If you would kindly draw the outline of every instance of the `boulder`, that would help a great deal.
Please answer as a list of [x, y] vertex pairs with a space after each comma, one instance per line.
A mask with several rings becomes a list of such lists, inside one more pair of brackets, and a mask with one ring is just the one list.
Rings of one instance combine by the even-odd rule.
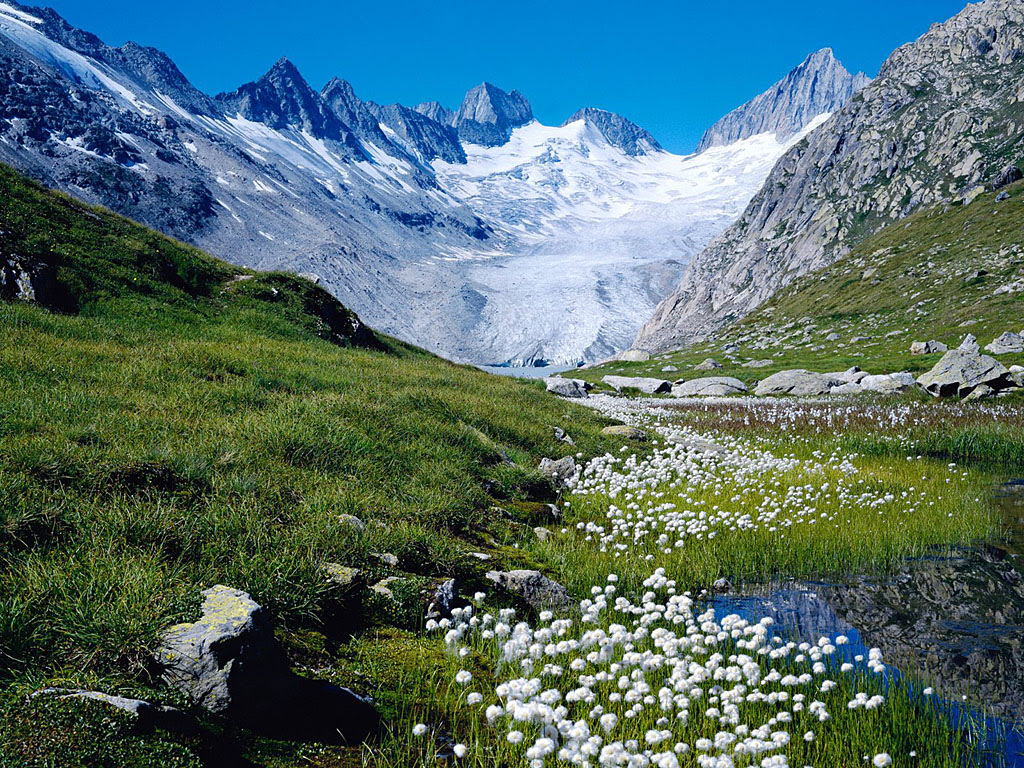
[[575, 475], [577, 471], [576, 463], [573, 457], [567, 456], [561, 459], [555, 460], [548, 458], [543, 458], [539, 465], [539, 469], [540, 473], [549, 478], [557, 490], [562, 490], [569, 487], [572, 479]]
[[676, 366], [672, 365], [667, 365], [661, 368], [661, 372], [673, 373], [679, 370]]
[[612, 387], [617, 391], [627, 388], [637, 389], [647, 394], [656, 394], [669, 392], [672, 386], [671, 382], [655, 378], [629, 377], [611, 375], [607, 375], [602, 378], [602, 381]]
[[256, 729], [276, 738], [302, 739], [307, 738], [333, 742], [353, 742], [361, 740], [377, 729], [379, 716], [369, 701], [347, 689], [328, 683], [298, 676], [291, 671], [283, 648], [275, 638], [269, 614], [246, 593], [220, 584], [203, 592], [202, 614], [197, 622], [175, 625], [162, 634], [155, 658], [165, 681], [171, 688], [185, 695], [192, 703], [246, 727]]
[[1005, 367], [993, 358], [960, 349], [948, 351], [932, 369], [918, 378], [916, 383], [933, 395], [939, 397], [959, 396], [964, 398], [980, 385], [985, 384], [997, 389], [1001, 389], [1009, 372]]
[[746, 385], [740, 380], [730, 377], [708, 377], [676, 384], [672, 389], [672, 396], [677, 397], [712, 396], [724, 396], [742, 394], [748, 391]]
[[863, 371], [858, 367], [855, 366], [843, 372], [832, 372], [824, 374], [828, 379], [832, 380], [835, 386], [850, 382], [857, 383], [869, 375], [868, 373]]
[[450, 618], [453, 609], [465, 605], [467, 601], [460, 599], [458, 586], [455, 578], [442, 581], [437, 587], [428, 606], [426, 618], [431, 619]]
[[973, 354], [977, 354], [980, 352], [980, 348], [976, 338], [973, 334], [967, 334], [958, 348], [959, 351]]
[[924, 342], [916, 341], [911, 344], [910, 351], [911, 355], [919, 355], [937, 353], [943, 353], [949, 350], [946, 344], [934, 340]]
[[864, 390], [884, 394], [898, 394], [906, 391], [914, 387], [916, 383], [913, 374], [902, 372], [898, 373], [866, 376], [859, 381], [859, 386]]
[[572, 607], [574, 602], [567, 589], [562, 585], [534, 570], [516, 570], [508, 572], [490, 571], [485, 576], [504, 589], [516, 595], [536, 610], [564, 610]]
[[694, 366], [694, 370], [704, 372], [722, 368], [722, 364], [711, 358], [707, 358], [698, 365]]
[[995, 389], [985, 384], [980, 384], [964, 398], [965, 403], [994, 397], [997, 393]]
[[338, 520], [338, 522], [343, 525], [348, 526], [360, 532], [365, 532], [366, 526], [364, 522], [359, 518], [350, 514], [340, 514]]
[[81, 689], [53, 688], [43, 688], [32, 693], [31, 697], [45, 696], [62, 699], [78, 699], [103, 704], [132, 715], [136, 718], [133, 730], [142, 733], [150, 733], [155, 727], [187, 734], [194, 733], [197, 729], [196, 722], [182, 711], [172, 707], [154, 704], [145, 700], [113, 695], [101, 692]]
[[772, 366], [773, 362], [771, 359], [761, 359], [759, 360], [752, 360], [742, 364], [742, 367], [753, 368], [760, 368]]
[[826, 375], [801, 369], [778, 372], [761, 381], [755, 391], [756, 396], [779, 395], [814, 396], [828, 394], [833, 386], [837, 386], [847, 382], [833, 378]]
[[1004, 354], [1016, 354], [1024, 352], [1024, 337], [1018, 333], [1010, 332], [1005, 332], [984, 348], [991, 354], [999, 355]]
[[602, 434], [608, 436], [620, 437], [631, 440], [641, 441], [645, 441], [649, 438], [645, 432], [635, 427], [627, 425], [612, 425], [602, 429]]
[[560, 427], [554, 427], [554, 434], [555, 438], [559, 441], [564, 442], [570, 445], [574, 445], [573, 439]]
[[649, 361], [651, 356], [649, 352], [642, 350], [632, 349], [624, 352], [618, 356], [618, 360], [625, 362], [645, 362]]
[[841, 338], [840, 334], [835, 332], [831, 332], [825, 337], [827, 341], [837, 341]]
[[862, 393], [864, 390], [860, 383], [851, 381], [832, 387], [829, 392], [830, 395], [849, 395]]
[[547, 391], [563, 397], [572, 398], [588, 398], [586, 382], [576, 379], [567, 379], [560, 377], [548, 377], [544, 379]]

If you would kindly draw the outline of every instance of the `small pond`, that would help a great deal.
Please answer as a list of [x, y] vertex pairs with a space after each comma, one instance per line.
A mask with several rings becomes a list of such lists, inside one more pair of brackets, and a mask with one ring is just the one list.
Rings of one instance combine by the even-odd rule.
[[[925, 686], [931, 686], [954, 722], [969, 714], [973, 722], [988, 724], [980, 729], [984, 751], [997, 754], [991, 765], [1024, 768], [1024, 481], [1018, 480], [999, 486], [995, 501], [1004, 517], [1006, 536], [1002, 541], [909, 561], [902, 568], [884, 577], [859, 576], [843, 582], [799, 582], [766, 587], [746, 586], [737, 593], [714, 597], [716, 612], [737, 613], [753, 619], [768, 615], [776, 622], [775, 631], [787, 639], [814, 642], [819, 636], [846, 634], [851, 642], [842, 648], [845, 655], [867, 654], [869, 647], [880, 647], [891, 674], [909, 673]], [[965, 695], [978, 709], [961, 704]]]

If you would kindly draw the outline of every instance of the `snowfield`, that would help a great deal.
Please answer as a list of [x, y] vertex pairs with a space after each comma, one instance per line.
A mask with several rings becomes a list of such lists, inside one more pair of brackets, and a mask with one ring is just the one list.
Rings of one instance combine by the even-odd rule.
[[440, 183], [454, 197], [465, 200], [474, 211], [509, 234], [504, 252], [444, 254], [448, 258], [470, 261], [461, 268], [467, 283], [485, 302], [473, 332], [480, 336], [477, 345], [490, 356], [478, 362], [528, 365], [539, 358], [554, 364], [591, 363], [627, 348], [660, 299], [673, 290], [690, 259], [741, 214], [783, 152], [827, 119], [827, 113], [810, 124], [804, 132], [782, 144], [770, 133], [684, 157], [663, 151], [633, 157], [610, 145], [599, 131], [582, 120], [557, 128], [534, 122], [515, 130], [507, 145], [492, 148], [466, 145], [468, 164], [433, 163]]

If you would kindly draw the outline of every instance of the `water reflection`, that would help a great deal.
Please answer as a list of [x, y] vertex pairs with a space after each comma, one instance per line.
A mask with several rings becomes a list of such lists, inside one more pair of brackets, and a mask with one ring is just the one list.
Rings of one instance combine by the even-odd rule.
[[1024, 735], [1011, 729], [1024, 721], [1024, 481], [1002, 486], [999, 501], [1009, 533], [1005, 542], [912, 561], [886, 578], [857, 577], [843, 584], [805, 582], [778, 587], [745, 589], [742, 595], [716, 597], [716, 609], [751, 616], [772, 616], [782, 634], [813, 642], [821, 635], [847, 634], [852, 640], [848, 653], [866, 653], [867, 648], [880, 647], [887, 665], [919, 676], [947, 701], [960, 702], [965, 695], [971, 703], [981, 706], [985, 715], [1001, 718], [1012, 727], [1004, 734], [1007, 764], [1024, 767]]

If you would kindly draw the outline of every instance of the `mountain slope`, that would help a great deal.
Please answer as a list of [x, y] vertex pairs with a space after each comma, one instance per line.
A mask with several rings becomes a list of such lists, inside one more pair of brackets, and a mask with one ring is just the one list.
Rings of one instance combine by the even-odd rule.
[[697, 148], [698, 152], [763, 133], [775, 133], [782, 139], [786, 139], [801, 130], [819, 114], [836, 112], [858, 91], [871, 81], [863, 72], [852, 76], [835, 57], [831, 48], [826, 48], [811, 54], [797, 67], [765, 92], [720, 119], [705, 132]]
[[[541, 387], [458, 366], [370, 331], [324, 290], [296, 276], [245, 272], [107, 211], [52, 192], [0, 165], [0, 274], [25, 271], [49, 273], [65, 298], [52, 312], [36, 301], [0, 299], [0, 488], [0, 742], [0, 762], [6, 766], [86, 764], [128, 766], [236, 766], [252, 762], [206, 749], [191, 732], [174, 751], [154, 749], [147, 759], [121, 760], [112, 709], [99, 713], [108, 726], [91, 736], [83, 719], [32, 722], [21, 745], [10, 743], [28, 712], [41, 713], [27, 694], [46, 684], [89, 686], [179, 705], [148, 664], [160, 631], [193, 615], [200, 591], [220, 582], [245, 591], [269, 610], [298, 665], [315, 637], [339, 640], [370, 624], [376, 649], [396, 627], [421, 625], [420, 591], [456, 575], [472, 591], [488, 569], [536, 567], [535, 559], [511, 545], [528, 541], [554, 491], [535, 469], [541, 457], [605, 451], [599, 416], [549, 395]], [[373, 602], [372, 583], [399, 574], [395, 604]], [[360, 569], [354, 592], [326, 579], [328, 566]], [[205, 741], [225, 743], [240, 735], [218, 718]], [[271, 763], [301, 765], [305, 757], [285, 758], [277, 741]], [[555, 439], [556, 425], [572, 435], [576, 446]], [[195, 747], [206, 752], [206, 759], [180, 760]], [[365, 521], [364, 532], [345, 522], [347, 514]], [[375, 552], [393, 553], [396, 565], [383, 564]], [[492, 551], [487, 564], [468, 553]], [[252, 734], [240, 734], [251, 758]], [[366, 677], [348, 683], [366, 692]], [[509, 510], [509, 517], [494, 514], [495, 503]]]
[[[854, 365], [875, 374], [906, 370], [917, 374], [931, 369], [942, 353], [911, 355], [911, 343], [936, 340], [954, 349], [971, 332], [983, 347], [1006, 332], [1024, 332], [1024, 230], [1017, 224], [1024, 219], [1024, 181], [999, 191], [983, 193], [971, 206], [930, 206], [890, 225], [857, 244], [844, 259], [795, 279], [742, 319], [719, 330], [714, 339], [661, 355], [646, 364], [613, 363], [579, 374], [594, 381], [623, 367], [632, 375], [663, 375], [659, 369], [671, 364], [687, 379], [703, 376], [692, 368], [711, 356], [723, 365], [713, 375], [733, 376], [751, 384], [781, 370], [843, 371]], [[1003, 365], [1024, 364], [1024, 353], [997, 355]]]
[[559, 129], [538, 124], [524, 96], [485, 83], [469, 91], [456, 114], [436, 104], [383, 106], [361, 101], [349, 83], [336, 77], [317, 92], [286, 59], [259, 78], [215, 99], [193, 88], [164, 54], [131, 43], [116, 49], [65, 23], [55, 13], [0, 2], [0, 154], [0, 158], [45, 183], [134, 218], [245, 267], [309, 274], [376, 327], [456, 360], [484, 363], [576, 362], [601, 358], [624, 349], [658, 303], [677, 284], [688, 260], [738, 215], [787, 146], [770, 133], [684, 159], [663, 151], [648, 132], [612, 112], [585, 108]]
[[1019, 86], [1024, 69], [1024, 7], [1014, 0], [984, 0], [893, 53], [876, 80], [860, 92], [824, 126], [782, 158], [739, 221], [696, 258], [675, 292], [664, 301], [636, 339], [637, 346], [654, 350], [668, 349], [708, 337], [728, 322], [746, 314], [799, 275], [841, 259], [858, 240], [924, 205], [945, 202], [968, 202], [981, 191], [1020, 177], [1019, 165], [1024, 154], [1024, 107]]

